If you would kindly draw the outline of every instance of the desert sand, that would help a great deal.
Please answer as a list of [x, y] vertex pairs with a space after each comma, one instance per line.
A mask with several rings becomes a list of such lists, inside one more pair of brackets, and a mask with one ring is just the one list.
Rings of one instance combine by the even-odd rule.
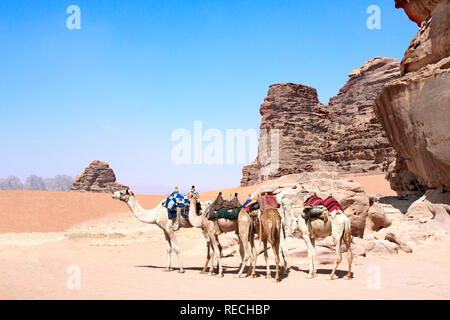
[[[239, 253], [224, 259], [225, 277], [219, 278], [198, 274], [205, 260], [205, 241], [199, 229], [180, 230], [176, 233], [181, 246], [186, 273], [162, 272], [166, 265], [166, 250], [162, 231], [155, 226], [143, 224], [135, 218], [124, 204], [112, 199], [109, 194], [68, 193], [16, 191], [0, 191], [0, 298], [5, 299], [450, 299], [449, 261], [450, 241], [430, 242], [409, 254], [401, 252], [397, 255], [357, 257], [354, 262], [354, 279], [347, 281], [343, 279], [347, 268], [346, 256], [338, 269], [338, 279], [331, 282], [325, 279], [331, 269], [334, 256], [327, 254], [319, 255], [319, 277], [311, 280], [305, 280], [308, 267], [307, 255], [302, 239], [296, 239], [289, 242], [289, 263], [291, 270], [278, 285], [264, 278], [264, 258], [260, 255], [258, 262], [259, 278], [235, 279], [240, 260]], [[386, 190], [379, 177], [343, 177], [362, 183], [368, 192], [391, 196], [392, 190]], [[164, 196], [141, 196], [137, 197], [146, 208], [154, 207]], [[225, 195], [239, 192], [243, 200], [247, 194], [256, 190], [257, 186], [223, 190]], [[72, 270], [79, 270], [80, 289], [68, 286], [73, 278]], [[201, 194], [203, 200], [212, 199], [217, 195], [217, 191]], [[172, 267], [179, 268], [174, 255]]]

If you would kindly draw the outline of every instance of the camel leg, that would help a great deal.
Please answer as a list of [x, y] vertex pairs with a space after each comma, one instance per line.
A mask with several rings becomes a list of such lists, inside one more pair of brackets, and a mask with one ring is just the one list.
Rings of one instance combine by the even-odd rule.
[[347, 247], [348, 261], [348, 272], [345, 278], [346, 280], [350, 280], [352, 277], [351, 269], [352, 265], [353, 256], [351, 248], [351, 245], [352, 241], [351, 236], [350, 221], [347, 221], [345, 227], [344, 234], [343, 239], [344, 237], [344, 241]]
[[223, 277], [223, 271], [221, 261], [221, 252], [220, 245], [218, 239], [216, 235], [210, 233], [210, 238], [214, 251], [214, 256], [218, 263], [218, 272], [217, 277]]
[[283, 269], [284, 274], [287, 274], [288, 272], [287, 259], [288, 252], [286, 243], [285, 238], [285, 234], [284, 229], [283, 227], [281, 231], [280, 242], [280, 246], [281, 250], [280, 251], [284, 262]]
[[204, 274], [208, 271], [207, 270], [211, 257], [211, 244], [209, 238], [207, 240], [207, 246], [206, 244], [207, 251], [207, 255], [205, 264], [201, 272], [199, 273]]
[[[246, 267], [249, 260], [251, 264], [250, 253], [248, 251], [248, 244], [246, 244], [247, 248], [246, 250], [245, 248], [244, 256], [241, 262], [241, 265], [237, 276], [235, 277], [240, 278], [241, 278], [245, 268]], [[249, 270], [251, 269], [251, 265], [249, 266]], [[248, 273], [249, 273], [248, 271], [247, 275], [248, 277]]]
[[341, 244], [342, 240], [342, 234], [338, 236], [333, 235], [333, 237], [336, 247], [336, 259], [334, 267], [329, 277], [329, 280], [333, 280], [334, 276], [338, 266], [342, 260]]
[[314, 254], [313, 265], [313, 274], [315, 278], [318, 274], [316, 265], [315, 260], [316, 253], [315, 248], [315, 243], [316, 239], [312, 237], [311, 242], [314, 252], [313, 250]]
[[309, 235], [303, 234], [304, 241], [307, 247], [308, 252], [308, 256], [310, 260], [310, 264], [309, 273], [306, 277], [307, 279], [311, 279], [314, 278], [316, 272], [315, 261], [315, 256], [316, 254], [314, 244], [313, 245], [314, 241], [309, 236]]
[[268, 279], [272, 278], [270, 268], [268, 256], [268, 252], [267, 241], [265, 238], [263, 242], [264, 248], [264, 255], [266, 263], [266, 279]]
[[242, 275], [249, 259], [250, 259], [250, 264], [247, 276], [249, 275], [251, 268], [251, 249], [249, 245], [249, 238], [248, 240], [249, 233], [248, 229], [244, 229], [246, 230], [242, 230], [239, 232], [240, 244], [240, 252], [242, 249], [243, 253], [241, 253], [242, 261], [241, 266], [239, 272], [237, 276], [238, 278], [242, 277]]
[[171, 255], [172, 251], [171, 240], [169, 234], [165, 231], [164, 230], [165, 241], [166, 239], [167, 251], [167, 267], [162, 271], [167, 272], [171, 271]]
[[276, 273], [275, 277], [274, 282], [279, 282], [280, 280], [279, 268], [280, 260], [279, 254], [280, 252], [280, 248], [279, 241], [275, 240], [275, 243], [271, 244], [275, 259], [276, 269]]
[[[288, 270], [287, 261], [287, 254], [280, 244], [281, 249], [280, 252], [282, 260], [283, 258], [283, 262], [282, 271], [284, 275], [288, 274], [289, 268]], [[281, 260], [280, 258], [280, 262], [281, 264]]]
[[216, 238], [218, 249], [219, 257], [218, 262], [219, 268], [219, 272], [217, 276], [219, 277], [223, 277], [223, 267], [222, 263], [223, 253], [222, 247], [219, 241], [218, 235], [216, 235], [215, 240]]
[[181, 256], [181, 250], [177, 242], [175, 234], [172, 230], [169, 234], [170, 239], [172, 244], [172, 248], [175, 252], [177, 256], [180, 268], [178, 272], [180, 273], [184, 273], [185, 272], [183, 266], [183, 264]]
[[351, 270], [352, 264], [353, 256], [351, 248], [351, 240], [350, 243], [347, 243], [347, 240], [346, 242], [348, 258], [348, 272], [345, 278], [346, 280], [350, 280], [352, 278], [352, 274]]
[[213, 245], [210, 242], [210, 245], [212, 253], [210, 257], [209, 276], [214, 276], [215, 263], [215, 259], [214, 259], [215, 257]]
[[[245, 253], [244, 251], [244, 247], [241, 241], [239, 243], [239, 251], [241, 259], [241, 263], [243, 262]], [[238, 236], [239, 238], [239, 235]]]
[[254, 278], [256, 278], [256, 264], [258, 255], [256, 251], [254, 240], [254, 234], [253, 234], [251, 235], [250, 236], [250, 246], [251, 252], [250, 250], [251, 258], [251, 264], [248, 271], [250, 273], [251, 270], [251, 276]]

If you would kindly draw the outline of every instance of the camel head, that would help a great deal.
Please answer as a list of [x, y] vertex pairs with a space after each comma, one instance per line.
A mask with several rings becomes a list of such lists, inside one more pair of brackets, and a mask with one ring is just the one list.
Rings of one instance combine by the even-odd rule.
[[115, 199], [126, 202], [129, 200], [130, 196], [134, 196], [134, 194], [130, 189], [126, 189], [126, 190], [117, 191], [112, 194], [112, 198]]

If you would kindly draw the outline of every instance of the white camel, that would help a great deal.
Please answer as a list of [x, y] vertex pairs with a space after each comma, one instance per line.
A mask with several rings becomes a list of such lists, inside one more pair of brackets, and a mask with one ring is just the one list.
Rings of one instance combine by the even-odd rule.
[[[176, 254], [180, 265], [179, 273], [184, 273], [184, 270], [181, 255], [181, 251], [176, 238], [172, 220], [168, 216], [168, 210], [160, 203], [153, 209], [148, 210], [143, 208], [139, 203], [132, 191], [128, 189], [120, 191], [112, 193], [112, 198], [125, 202], [134, 214], [141, 222], [149, 224], [155, 224], [163, 230], [167, 246], [168, 261], [167, 268], [163, 271], [171, 271], [171, 254], [173, 250]], [[188, 220], [181, 216], [180, 221], [180, 227], [184, 228], [201, 227], [198, 223], [197, 215], [191, 213]], [[207, 204], [201, 204], [202, 208]]]
[[[351, 269], [352, 261], [353, 257], [351, 249], [351, 224], [349, 219], [342, 210], [337, 210], [330, 213], [326, 211], [328, 218], [325, 223], [322, 219], [314, 219], [308, 223], [302, 215], [298, 217], [294, 217], [289, 209], [284, 212], [286, 213], [288, 222], [291, 226], [291, 231], [299, 230], [302, 234], [304, 240], [308, 251], [308, 256], [310, 259], [310, 267], [308, 275], [305, 278], [310, 279], [318, 275], [315, 263], [316, 250], [315, 252], [315, 239], [325, 238], [331, 234], [335, 245], [336, 259], [332, 272], [329, 277], [330, 280], [333, 280], [335, 274], [338, 266], [342, 260], [342, 255], [341, 244], [343, 239], [347, 247], [348, 259], [348, 272], [345, 278], [347, 280], [352, 278]], [[308, 194], [305, 199], [309, 196]]]
[[[223, 233], [232, 232], [238, 232], [238, 219], [232, 220], [221, 218], [217, 219], [217, 221], [208, 220], [207, 214], [211, 207], [201, 211], [203, 212], [198, 216], [195, 209], [196, 208], [198, 200], [194, 197], [190, 197], [190, 204], [189, 219], [192, 225], [202, 229], [203, 234], [207, 240], [207, 255], [204, 267], [201, 273], [205, 273], [210, 262], [209, 273], [212, 277], [214, 274], [214, 260], [216, 260], [218, 264], [218, 272], [217, 277], [223, 277], [223, 269], [221, 260], [222, 256], [222, 248], [219, 241], [218, 236]], [[241, 259], [243, 259], [243, 253], [242, 244], [240, 241], [240, 249]], [[211, 250], [215, 254], [211, 256]]]

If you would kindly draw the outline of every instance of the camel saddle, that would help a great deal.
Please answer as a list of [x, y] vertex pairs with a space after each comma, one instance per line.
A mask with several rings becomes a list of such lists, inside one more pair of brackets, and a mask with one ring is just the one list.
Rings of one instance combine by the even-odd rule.
[[209, 211], [209, 215], [208, 220], [216, 220], [222, 218], [232, 220], [237, 219], [242, 206], [239, 201], [237, 197], [237, 192], [232, 200], [224, 200], [221, 191], [216, 199], [212, 204]]
[[267, 194], [269, 195], [260, 196], [258, 199], [258, 204], [262, 212], [269, 209], [277, 210], [279, 207], [278, 201], [277, 200], [275, 196], [271, 195]]
[[305, 207], [303, 213], [303, 217], [307, 223], [310, 220], [320, 219], [324, 221], [325, 223], [327, 222], [327, 218], [328, 210], [323, 206], [319, 206], [315, 207], [307, 206], [309, 207]]
[[334, 211], [337, 211], [337, 213], [343, 212], [344, 210], [340, 204], [334, 197], [330, 196], [323, 200], [315, 195], [309, 198], [305, 203], [305, 207], [303, 212], [303, 216], [308, 223], [308, 220], [313, 220], [318, 218], [323, 220], [326, 223], [328, 219], [328, 214]]

